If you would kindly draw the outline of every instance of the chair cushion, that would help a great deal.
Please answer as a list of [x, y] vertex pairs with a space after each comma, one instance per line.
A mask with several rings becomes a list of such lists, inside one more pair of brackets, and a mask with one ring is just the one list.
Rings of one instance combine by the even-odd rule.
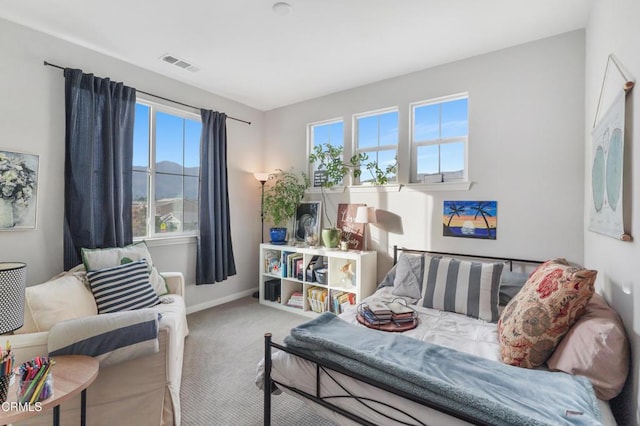
[[144, 259], [114, 267], [87, 272], [87, 277], [100, 314], [114, 312], [152, 307], [160, 303], [159, 299], [149, 281], [148, 264]]
[[498, 331], [502, 361], [506, 363], [527, 368], [534, 368], [545, 362], [553, 352], [558, 343], [569, 329], [584, 312], [587, 304], [594, 293], [594, 283], [597, 271], [584, 269], [575, 265], [570, 265], [565, 259], [556, 259], [542, 264], [533, 272], [523, 287], [506, 306], [498, 323]]

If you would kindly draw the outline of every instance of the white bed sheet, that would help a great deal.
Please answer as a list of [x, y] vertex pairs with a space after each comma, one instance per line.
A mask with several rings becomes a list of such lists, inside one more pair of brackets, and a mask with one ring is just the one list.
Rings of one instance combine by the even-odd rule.
[[[462, 315], [414, 306], [419, 313], [419, 323], [416, 328], [403, 333], [408, 336], [493, 360], [500, 361], [500, 356], [496, 324], [478, 320]], [[346, 387], [352, 394], [384, 402], [407, 413], [430, 425], [468, 425], [468, 423], [379, 389], [334, 372], [330, 373], [341, 385]], [[314, 364], [280, 351], [274, 351], [272, 358], [272, 379], [294, 387], [315, 395], [315, 385], [316, 369]], [[401, 424], [374, 412], [361, 403], [353, 399], [342, 398], [330, 401], [376, 424], [385, 425]], [[336, 413], [309, 401], [305, 401], [322, 416], [331, 420], [340, 425], [356, 424]], [[321, 395], [344, 395], [345, 391], [337, 384], [323, 375], [321, 383]], [[616, 424], [607, 401], [598, 400], [604, 425], [610, 426]], [[389, 301], [395, 298], [391, 293], [392, 287], [383, 287], [367, 299]], [[357, 323], [355, 307], [339, 316], [344, 320], [353, 323]], [[404, 421], [409, 420], [397, 411], [394, 416]], [[386, 413], [392, 413], [391, 408], [376, 406]], [[261, 377], [262, 367], [261, 363], [257, 380]]]

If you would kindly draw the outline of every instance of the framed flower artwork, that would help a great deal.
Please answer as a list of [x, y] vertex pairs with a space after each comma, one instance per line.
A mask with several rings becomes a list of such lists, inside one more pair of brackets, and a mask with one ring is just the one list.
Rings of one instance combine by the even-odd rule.
[[19, 153], [0, 150], [0, 230], [36, 229], [36, 222], [37, 187], [39, 158], [37, 155]]

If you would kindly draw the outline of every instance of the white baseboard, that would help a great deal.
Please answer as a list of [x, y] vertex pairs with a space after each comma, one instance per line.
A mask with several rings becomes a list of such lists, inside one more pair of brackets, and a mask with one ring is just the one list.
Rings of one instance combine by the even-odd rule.
[[254, 288], [256, 289], [251, 289], [229, 295], [222, 298], [219, 298], [205, 302], [194, 305], [188, 306], [186, 308], [186, 315], [200, 311], [219, 305], [233, 301], [245, 297], [250, 296], [258, 290], [258, 288]]

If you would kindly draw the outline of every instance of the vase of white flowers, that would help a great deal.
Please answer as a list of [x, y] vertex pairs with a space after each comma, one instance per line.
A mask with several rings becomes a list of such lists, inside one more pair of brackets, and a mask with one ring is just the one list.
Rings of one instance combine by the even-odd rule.
[[18, 156], [10, 156], [4, 152], [0, 152], [0, 228], [9, 228], [14, 227], [21, 214], [28, 206], [35, 186], [36, 172], [27, 166], [25, 160]]

